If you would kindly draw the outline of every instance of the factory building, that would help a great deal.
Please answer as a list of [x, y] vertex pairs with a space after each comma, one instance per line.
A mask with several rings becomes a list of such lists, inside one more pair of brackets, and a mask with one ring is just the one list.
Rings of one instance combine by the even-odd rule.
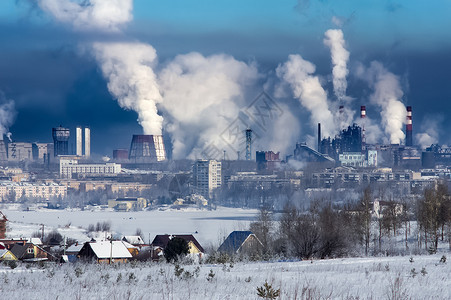
[[124, 161], [128, 160], [128, 150], [124, 149], [115, 149], [117, 150], [113, 150], [113, 160], [120, 161]]
[[54, 143], [54, 156], [67, 155], [69, 154], [69, 144], [70, 130], [61, 126], [54, 128], [52, 128], [52, 135]]
[[18, 162], [20, 161], [29, 160], [33, 160], [33, 148], [32, 143], [18, 142], [12, 142], [8, 143], [8, 161]]
[[[331, 139], [330, 137], [322, 139], [319, 145], [320, 153], [325, 154], [336, 160], [339, 160], [339, 155], [345, 152], [354, 152], [352, 153], [362, 152], [362, 128], [356, 124], [351, 125], [353, 126], [348, 126], [348, 128], [341, 131], [335, 138]], [[318, 138], [320, 141], [320, 137], [318, 134]], [[320, 130], [320, 124], [319, 127]]]
[[221, 168], [221, 162], [214, 160], [198, 160], [194, 163], [193, 170], [193, 193], [201, 195], [207, 199], [212, 199], [215, 189], [220, 187], [222, 183]]
[[129, 153], [129, 161], [136, 163], [149, 163], [165, 161], [166, 159], [166, 154], [162, 135], [133, 135]]
[[279, 166], [280, 164], [279, 152], [275, 153], [272, 151], [256, 151], [256, 155], [257, 169], [260, 170], [273, 170]]
[[306, 143], [297, 143], [294, 152], [292, 159], [302, 162], [318, 165], [316, 166], [321, 167], [331, 167], [335, 166], [335, 160], [330, 157], [315, 150], [307, 146]]
[[60, 177], [63, 178], [69, 178], [69, 179], [74, 177], [90, 175], [91, 176], [100, 176], [118, 174], [121, 172], [121, 165], [116, 163], [96, 164], [79, 164], [79, 161], [75, 159], [60, 159]]

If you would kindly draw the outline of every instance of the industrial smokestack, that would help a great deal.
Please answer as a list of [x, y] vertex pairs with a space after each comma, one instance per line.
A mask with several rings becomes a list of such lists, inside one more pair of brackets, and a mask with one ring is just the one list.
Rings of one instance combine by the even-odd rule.
[[82, 128], [78, 126], [77, 128], [76, 126], [76, 155], [78, 156], [82, 156]]
[[248, 128], [245, 132], [246, 138], [246, 160], [251, 160], [252, 154], [251, 150], [252, 144], [252, 129]]
[[84, 131], [85, 137], [84, 135], [85, 141], [85, 157], [88, 158], [90, 157], [90, 128], [86, 127], [85, 127]]
[[407, 106], [407, 111], [406, 130], [406, 146], [413, 146], [412, 135], [412, 110], [411, 106]]
[[361, 119], [367, 118], [366, 117], [366, 106], [361, 106], [360, 113], [361, 111], [360, 115]]
[[[365, 126], [364, 122], [362, 122], [362, 131], [361, 135], [362, 139], [362, 152], [365, 152], [366, 148], [366, 143], [365, 130]], [[363, 120], [366, 118], [366, 106], [361, 106], [360, 113], [360, 118]]]
[[322, 153], [321, 152], [321, 123], [318, 123], [318, 144], [317, 148], [318, 152]]

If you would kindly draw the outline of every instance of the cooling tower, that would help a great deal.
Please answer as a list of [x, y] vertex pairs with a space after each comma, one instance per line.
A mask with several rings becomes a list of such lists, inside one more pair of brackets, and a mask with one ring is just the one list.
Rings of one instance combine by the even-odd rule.
[[129, 159], [133, 162], [142, 163], [157, 162], [166, 160], [166, 154], [162, 135], [133, 135], [129, 153]]

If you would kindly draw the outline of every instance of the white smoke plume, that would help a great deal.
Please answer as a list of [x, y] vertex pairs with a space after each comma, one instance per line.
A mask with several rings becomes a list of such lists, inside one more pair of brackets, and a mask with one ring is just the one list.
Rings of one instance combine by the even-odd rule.
[[444, 119], [442, 115], [436, 115], [434, 116], [425, 116], [424, 120], [419, 128], [421, 132], [415, 135], [416, 140], [418, 145], [423, 149], [432, 145], [433, 144], [437, 144], [439, 140], [440, 130], [440, 124]]
[[16, 115], [15, 104], [13, 100], [7, 99], [5, 98], [4, 94], [0, 90], [0, 140], [4, 140], [3, 139], [4, 134], [8, 134], [9, 128], [13, 123], [15, 119]]
[[167, 130], [171, 133], [173, 141], [173, 158], [199, 157], [201, 151], [211, 142], [220, 140], [219, 135], [238, 117], [240, 108], [244, 106], [244, 93], [247, 87], [252, 86], [259, 77], [258, 70], [254, 64], [247, 64], [227, 55], [214, 55], [206, 57], [197, 52], [177, 56], [163, 68], [159, 75], [159, 83], [164, 101], [162, 105], [167, 117]]
[[[162, 100], [156, 80], [156, 76], [152, 68], [156, 65], [157, 57], [155, 49], [149, 45], [131, 42], [119, 42], [117, 43], [94, 43], [92, 47], [94, 55], [99, 63], [104, 77], [108, 79], [108, 88], [111, 94], [115, 97], [122, 108], [134, 110], [138, 113], [138, 121], [143, 128], [144, 134], [161, 134], [163, 118], [158, 114], [157, 105]], [[49, 13], [58, 21], [70, 24], [77, 30], [101, 30], [111, 32], [117, 32], [121, 26], [132, 20], [133, 0], [90, 0], [82, 1], [60, 0], [39, 0], [38, 3], [43, 10]]]
[[366, 118], [362, 119], [360, 117], [354, 122], [358, 125], [363, 129], [365, 130], [365, 139], [367, 144], [376, 144], [381, 141], [382, 137], [383, 137], [383, 133], [381, 129], [377, 123], [367, 115]]
[[69, 0], [38, 0], [38, 3], [42, 10], [51, 14], [58, 21], [72, 25], [77, 30], [99, 30], [115, 32], [119, 31], [121, 26], [129, 22], [133, 19], [132, 11], [133, 7], [133, 0], [77, 0], [73, 1]]
[[299, 99], [301, 105], [308, 109], [311, 114], [311, 119], [312, 127], [316, 129], [317, 123], [321, 123], [323, 136], [334, 136], [336, 129], [333, 115], [329, 109], [329, 105], [327, 99], [327, 94], [321, 85], [318, 77], [312, 75], [315, 71], [315, 65], [305, 60], [299, 55], [289, 55], [288, 61], [283, 64], [278, 66], [276, 70], [277, 76], [289, 84], [295, 97]]
[[340, 102], [346, 99], [347, 82], [346, 78], [349, 72], [347, 66], [350, 54], [345, 47], [344, 35], [341, 29], [330, 29], [325, 32], [325, 37], [323, 41], [326, 46], [330, 48], [333, 67], [332, 73], [333, 77], [333, 82], [334, 92], [337, 98]]
[[400, 144], [404, 141], [405, 137], [403, 130], [403, 124], [405, 124], [406, 118], [406, 106], [399, 100], [403, 97], [403, 92], [401, 88], [399, 77], [388, 71], [381, 63], [375, 61], [371, 63], [370, 68], [359, 67], [356, 74], [367, 81], [370, 86], [374, 91], [370, 98], [370, 102], [378, 106], [381, 110], [380, 114], [382, 126], [385, 133], [389, 138], [383, 141], [395, 144]]
[[143, 128], [145, 134], [162, 135], [162, 128], [163, 118], [158, 114], [157, 103], [163, 102], [159, 91], [156, 76], [152, 68], [156, 65], [157, 55], [155, 49], [150, 45], [139, 43], [95, 43], [93, 46], [95, 57], [100, 64], [104, 76], [109, 80], [108, 85], [108, 89], [113, 96], [116, 97], [119, 104], [122, 108], [134, 110], [138, 113], [138, 121]]

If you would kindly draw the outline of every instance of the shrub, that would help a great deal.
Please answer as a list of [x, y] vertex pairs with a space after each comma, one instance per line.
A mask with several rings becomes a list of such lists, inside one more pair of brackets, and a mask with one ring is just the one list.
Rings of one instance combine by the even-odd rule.
[[259, 287], [257, 287], [257, 296], [258, 296], [265, 299], [275, 299], [280, 296], [280, 289], [275, 290], [272, 286], [265, 281], [265, 283], [263, 286]]
[[12, 260], [8, 262], [8, 266], [12, 269], [15, 269], [18, 265], [16, 261]]

